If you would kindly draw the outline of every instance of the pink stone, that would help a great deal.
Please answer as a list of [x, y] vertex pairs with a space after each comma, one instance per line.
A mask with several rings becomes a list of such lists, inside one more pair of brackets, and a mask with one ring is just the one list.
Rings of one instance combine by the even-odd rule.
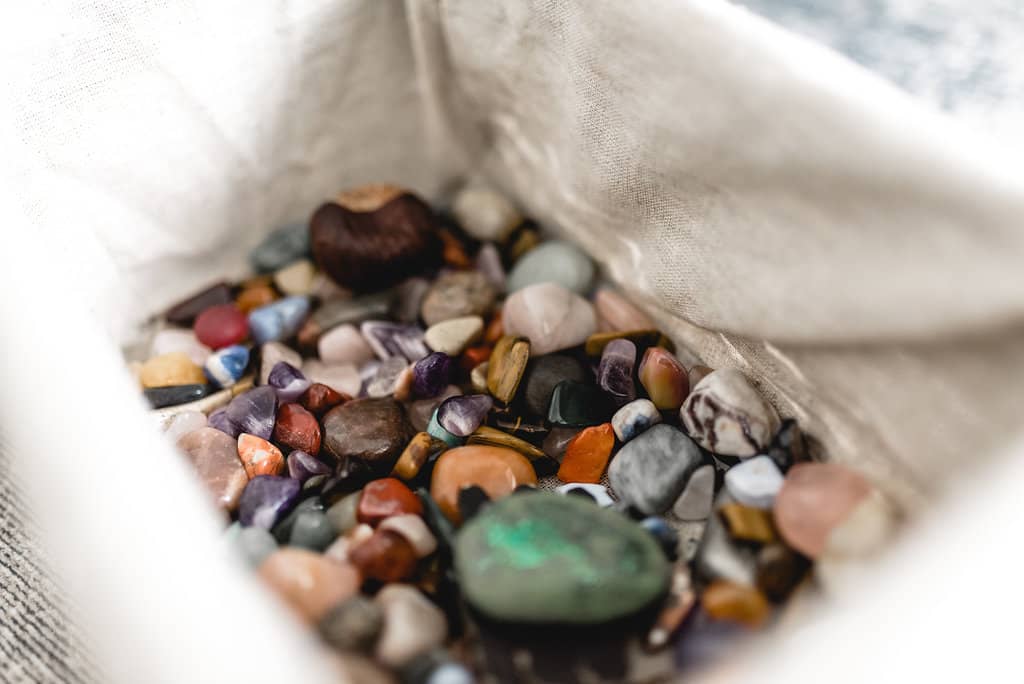
[[235, 440], [226, 434], [214, 428], [204, 427], [186, 434], [178, 440], [178, 446], [188, 457], [197, 473], [222, 509], [230, 511], [235, 509], [249, 479], [238, 454]]
[[346, 324], [334, 328], [322, 335], [318, 342], [318, 351], [321, 361], [327, 364], [353, 364], [358, 365], [376, 358], [376, 355], [361, 333], [354, 325]]
[[654, 329], [657, 327], [650, 317], [646, 315], [621, 295], [610, 289], [602, 288], [594, 296], [594, 304], [601, 326], [609, 331], [620, 331]]
[[312, 360], [306, 362], [302, 370], [308, 379], [315, 383], [322, 383], [340, 393], [355, 397], [359, 396], [362, 385], [362, 379], [356, 366], [352, 364], [341, 364], [329, 365], [319, 361]]
[[184, 411], [173, 416], [166, 425], [164, 432], [167, 439], [175, 444], [179, 439], [192, 432], [207, 426], [208, 421], [206, 415], [198, 411]]
[[790, 546], [812, 558], [819, 556], [824, 550], [831, 532], [847, 518], [856, 507], [872, 490], [872, 486], [860, 475], [854, 471], [838, 464], [828, 463], [800, 463], [791, 468], [775, 500], [773, 509], [775, 522], [779, 532]]
[[546, 282], [528, 286], [514, 293], [505, 301], [502, 318], [506, 334], [529, 338], [531, 356], [538, 356], [583, 344], [596, 330], [596, 319], [594, 310], [590, 303], [564, 287], [555, 283]]

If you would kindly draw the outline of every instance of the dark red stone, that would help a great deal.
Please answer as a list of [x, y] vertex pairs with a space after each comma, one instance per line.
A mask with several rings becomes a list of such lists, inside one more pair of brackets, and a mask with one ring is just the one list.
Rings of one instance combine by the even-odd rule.
[[315, 415], [320, 418], [331, 409], [351, 399], [351, 397], [336, 391], [327, 385], [320, 383], [313, 383], [299, 399], [299, 403], [306, 409]]
[[387, 530], [376, 530], [371, 538], [349, 550], [348, 561], [361, 572], [362, 578], [376, 580], [383, 583], [395, 582], [408, 578], [414, 573], [417, 563], [417, 556], [414, 548], [405, 538], [394, 532]]
[[389, 477], [372, 481], [365, 486], [360, 496], [357, 508], [357, 520], [362, 523], [366, 523], [375, 526], [387, 517], [404, 514], [422, 515], [423, 509], [420, 499], [403, 483], [399, 479]]
[[281, 405], [277, 412], [276, 421], [273, 433], [273, 441], [281, 445], [302, 451], [314, 456], [318, 454], [321, 446], [321, 429], [315, 416], [295, 402]]
[[174, 325], [191, 326], [197, 316], [206, 309], [218, 305], [228, 304], [233, 301], [232, 290], [226, 283], [221, 282], [213, 285], [202, 291], [191, 296], [168, 309], [165, 314], [166, 320]]
[[234, 304], [224, 304], [205, 309], [195, 320], [194, 329], [197, 339], [202, 343], [214, 349], [218, 349], [242, 342], [248, 335], [248, 322], [246, 317]]

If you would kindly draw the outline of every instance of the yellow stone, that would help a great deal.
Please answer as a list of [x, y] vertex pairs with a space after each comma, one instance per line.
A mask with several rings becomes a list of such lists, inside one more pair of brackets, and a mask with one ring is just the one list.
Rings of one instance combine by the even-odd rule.
[[206, 384], [206, 379], [201, 368], [192, 361], [185, 352], [172, 352], [152, 358], [143, 364], [139, 372], [139, 377], [143, 386], [147, 388], [194, 384]]
[[719, 511], [731, 536], [736, 540], [755, 542], [765, 544], [775, 541], [776, 537], [769, 511], [746, 506], [736, 503], [730, 503], [722, 506]]
[[526, 339], [510, 335], [506, 335], [499, 339], [494, 348], [490, 357], [487, 375], [487, 388], [495, 399], [505, 404], [510, 403], [515, 395], [529, 359], [530, 351], [530, 343]]

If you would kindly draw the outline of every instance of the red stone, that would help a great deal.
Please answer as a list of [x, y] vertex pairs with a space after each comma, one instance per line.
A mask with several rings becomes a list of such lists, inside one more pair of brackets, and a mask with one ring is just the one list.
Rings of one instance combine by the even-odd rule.
[[319, 452], [321, 444], [321, 431], [319, 423], [314, 415], [298, 404], [294, 403], [287, 403], [279, 407], [273, 434], [273, 441], [291, 448], [303, 451], [315, 457]]
[[387, 530], [376, 530], [371, 538], [351, 549], [348, 554], [348, 562], [357, 569], [364, 579], [372, 579], [384, 583], [400, 581], [409, 577], [414, 573], [418, 559], [415, 549], [410, 542], [395, 532]]
[[351, 397], [336, 391], [327, 385], [320, 383], [313, 383], [299, 399], [301, 406], [320, 418], [331, 409], [351, 399]]
[[218, 349], [242, 342], [248, 335], [248, 323], [245, 315], [234, 304], [228, 304], [210, 307], [203, 311], [195, 320], [194, 331], [199, 341], [213, 349]]
[[406, 485], [396, 478], [389, 477], [372, 481], [364, 487], [357, 508], [357, 521], [375, 526], [386, 518], [394, 515], [409, 514], [422, 515], [423, 510], [421, 501]]

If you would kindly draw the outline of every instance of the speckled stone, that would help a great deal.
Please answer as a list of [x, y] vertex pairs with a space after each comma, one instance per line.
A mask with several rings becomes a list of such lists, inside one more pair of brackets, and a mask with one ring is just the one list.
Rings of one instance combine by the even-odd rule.
[[323, 449], [337, 459], [353, 459], [364, 465], [372, 472], [382, 475], [390, 472], [405, 446], [414, 433], [406, 418], [404, 409], [400, 403], [390, 398], [352, 400], [327, 412], [323, 420]]
[[662, 422], [662, 417], [660, 412], [654, 404], [649, 399], [636, 399], [618, 409], [612, 417], [611, 423], [618, 439], [624, 443], [629, 441], [652, 426]]
[[483, 316], [487, 314], [494, 302], [497, 294], [494, 288], [483, 274], [475, 271], [460, 271], [443, 275], [435, 281], [425, 296], [421, 306], [421, 317], [429, 327], [444, 321], [467, 316]]
[[315, 552], [297, 548], [284, 548], [276, 551], [268, 557], [259, 568], [258, 574], [289, 606], [303, 621], [314, 624], [321, 620], [332, 607], [357, 594], [360, 584], [359, 573], [351, 566], [335, 562]]
[[239, 500], [249, 480], [247, 473], [238, 455], [235, 440], [219, 430], [208, 427], [202, 427], [183, 436], [177, 441], [178, 446], [190, 460], [195, 471], [220, 508], [231, 511], [237, 508]]
[[582, 250], [568, 242], [553, 240], [544, 243], [530, 251], [518, 260], [508, 275], [506, 290], [511, 293], [533, 284], [549, 282], [556, 283], [578, 294], [584, 294], [588, 291], [594, 275], [594, 266], [592, 261]]
[[540, 492], [508, 497], [489, 506], [458, 533], [456, 552], [456, 570], [466, 600], [484, 614], [496, 620], [524, 623], [598, 624], [629, 615], [651, 604], [668, 590], [669, 566], [659, 546], [647, 532], [618, 513], [592, 505], [576, 497]]
[[676, 500], [692, 474], [701, 463], [702, 457], [698, 446], [678, 429], [664, 423], [652, 427], [623, 446], [612, 461], [608, 471], [608, 476], [612, 488], [620, 498], [647, 515], [658, 515], [666, 511]]
[[757, 391], [740, 371], [730, 368], [717, 370], [706, 376], [692, 391], [680, 410], [680, 415], [684, 425], [691, 437], [706, 449], [717, 454], [742, 457], [752, 456], [764, 450], [780, 427], [780, 419], [775, 409]]
[[285, 461], [282, 452], [275, 446], [266, 440], [251, 434], [243, 433], [238, 436], [237, 443], [238, 454], [250, 478], [260, 475], [279, 475], [285, 471]]
[[596, 320], [592, 306], [588, 302], [569, 290], [555, 283], [542, 283], [526, 287], [512, 294], [505, 302], [503, 310], [503, 322], [506, 334], [529, 338], [531, 345], [531, 353], [539, 356], [582, 344], [596, 329]]

